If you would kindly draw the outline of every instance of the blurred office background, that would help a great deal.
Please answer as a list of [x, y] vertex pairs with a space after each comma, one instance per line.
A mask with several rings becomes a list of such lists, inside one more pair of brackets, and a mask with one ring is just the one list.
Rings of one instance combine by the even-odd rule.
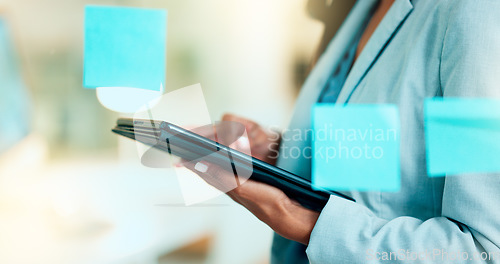
[[[324, 11], [334, 5], [347, 9], [352, 1], [315, 1], [311, 9], [306, 0], [203, 0], [0, 0], [0, 25], [5, 29], [4, 38], [0, 37], [0, 72], [0, 121], [0, 252], [0, 263], [268, 263], [272, 231], [246, 211], [222, 196], [203, 204], [186, 207], [182, 205], [182, 196], [175, 176], [167, 170], [159, 170], [143, 167], [135, 154], [120, 153], [123, 149], [134, 150], [132, 141], [121, 141], [110, 130], [119, 114], [100, 105], [94, 90], [82, 88], [84, 6], [89, 4], [160, 8], [168, 9], [167, 77], [165, 87], [166, 92], [201, 82], [211, 117], [214, 121], [227, 111], [250, 118], [266, 126], [285, 127], [290, 117], [294, 101], [320, 46], [325, 47], [321, 37], [325, 29], [322, 23], [310, 17], [311, 12], [320, 19], [333, 19]], [[334, 24], [342, 20], [335, 16]]]

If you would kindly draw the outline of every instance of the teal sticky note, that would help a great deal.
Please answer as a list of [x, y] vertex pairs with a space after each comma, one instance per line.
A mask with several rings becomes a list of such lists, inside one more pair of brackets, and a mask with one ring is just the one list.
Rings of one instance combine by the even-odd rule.
[[500, 100], [480, 98], [430, 98], [425, 101], [424, 110], [425, 120], [426, 155], [428, 175], [432, 177], [471, 173], [487, 173], [500, 172], [500, 164], [498, 160], [500, 153]]
[[328, 189], [341, 190], [376, 191], [398, 191], [400, 187], [400, 125], [398, 108], [394, 105], [348, 105], [316, 104], [312, 110], [313, 130], [312, 181], [315, 186]]
[[84, 73], [83, 84], [85, 88], [108, 87], [132, 87], [160, 91], [160, 84], [164, 84], [166, 71], [166, 48], [167, 10], [97, 6], [86, 6], [85, 11]]

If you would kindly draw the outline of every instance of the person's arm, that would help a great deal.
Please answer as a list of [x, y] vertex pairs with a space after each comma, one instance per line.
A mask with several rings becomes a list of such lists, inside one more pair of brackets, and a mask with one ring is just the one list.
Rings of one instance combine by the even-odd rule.
[[[500, 174], [471, 174], [446, 176], [442, 204], [442, 216], [429, 219], [425, 221], [411, 217], [399, 217], [389, 221], [378, 217], [365, 207], [333, 196], [322, 212], [313, 230], [307, 251], [311, 263], [324, 263], [335, 261], [342, 263], [386, 263], [382, 258], [393, 251], [392, 259], [399, 256], [402, 263], [500, 263]], [[500, 17], [497, 13], [500, 9], [500, 1], [495, 0], [475, 1], [453, 1], [447, 29], [444, 39], [441, 62], [441, 83], [443, 95], [447, 97], [500, 97]], [[450, 260], [458, 253], [458, 260]]]
[[[313, 228], [320, 213], [307, 209], [291, 199], [281, 190], [273, 186], [263, 183], [251, 180], [247, 180], [238, 187], [225, 193], [236, 202], [243, 206], [259, 219], [280, 235], [288, 239], [296, 241], [307, 245]], [[196, 173], [207, 183], [220, 190], [229, 190], [234, 184], [234, 174], [216, 165], [201, 161], [194, 164], [189, 162], [183, 163], [184, 166]]]
[[[251, 180], [247, 180], [238, 187], [234, 189], [234, 179], [235, 175], [219, 166], [202, 161], [198, 162], [190, 162], [184, 161], [182, 164], [187, 168], [197, 173], [201, 178], [214, 187], [224, 192], [235, 201], [246, 208], [259, 219], [268, 225], [276, 232], [286, 238], [306, 244], [308, 243], [311, 232], [320, 213], [305, 208], [296, 202], [288, 198], [284, 192], [277, 188], [269, 185]], [[279, 149], [280, 135], [278, 132], [271, 132], [267, 131], [256, 123], [250, 120], [233, 115], [225, 114], [221, 121], [236, 122], [245, 126], [252, 155], [271, 164], [275, 163]], [[213, 130], [196, 132], [214, 139]], [[221, 134], [230, 135], [234, 135], [229, 131], [225, 131]], [[229, 136], [228, 141], [233, 142], [232, 136]]]

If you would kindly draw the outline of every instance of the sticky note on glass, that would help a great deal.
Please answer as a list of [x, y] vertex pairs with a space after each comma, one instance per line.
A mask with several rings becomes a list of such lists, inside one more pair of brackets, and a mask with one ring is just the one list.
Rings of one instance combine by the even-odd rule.
[[313, 107], [313, 128], [312, 181], [315, 186], [329, 189], [342, 190], [375, 191], [398, 191], [400, 187], [400, 125], [398, 108], [394, 105], [346, 105], [318, 104]]
[[497, 159], [500, 155], [500, 100], [479, 98], [434, 98], [426, 100], [424, 109], [425, 117], [425, 130], [428, 176], [443, 176], [468, 173], [485, 173], [500, 172], [500, 163]]
[[83, 84], [85, 88], [108, 87], [131, 87], [159, 91], [161, 86], [165, 82], [166, 62], [166, 46], [167, 14], [166, 10], [115, 7], [87, 6], [85, 10], [85, 36], [84, 59], [84, 77]]

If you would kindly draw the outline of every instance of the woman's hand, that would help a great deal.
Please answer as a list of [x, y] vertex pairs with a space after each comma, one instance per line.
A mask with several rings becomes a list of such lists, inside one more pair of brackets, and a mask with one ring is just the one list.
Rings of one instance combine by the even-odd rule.
[[[246, 208], [259, 219], [265, 223], [277, 233], [286, 238], [307, 245], [309, 241], [310, 235], [319, 216], [319, 213], [303, 207], [299, 204], [289, 198], [279, 189], [269, 185], [251, 180], [247, 180], [242, 184], [226, 193], [229, 197]], [[232, 172], [225, 170], [218, 166], [205, 162], [201, 161], [196, 163], [190, 162], [183, 163], [184, 166], [198, 174], [206, 182], [220, 190], [227, 190], [234, 186], [235, 177]]]
[[249, 143], [252, 156], [253, 156], [270, 164], [275, 165], [278, 155], [280, 140], [279, 134], [275, 132], [273, 133], [267, 131], [255, 122], [247, 119], [230, 114], [225, 114], [222, 118], [222, 122], [235, 122], [240, 124], [245, 127], [248, 138]]
[[[288, 197], [283, 191], [270, 185], [246, 179], [240, 186], [240, 177], [236, 178], [230, 167], [226, 168], [202, 161], [184, 161], [183, 165], [196, 173], [209, 184], [222, 191], [227, 193], [233, 200], [242, 205], [281, 236], [307, 245], [312, 230], [317, 220], [319, 213], [303, 207]], [[227, 114], [222, 117], [222, 122], [216, 126], [215, 130], [209, 126], [198, 129], [194, 132], [228, 145], [246, 153], [248, 148], [253, 156], [274, 165], [278, 154], [280, 134], [267, 132], [255, 122], [233, 115]], [[243, 149], [239, 149], [237, 137], [241, 137], [243, 130], [242, 124], [245, 128], [248, 139]]]

